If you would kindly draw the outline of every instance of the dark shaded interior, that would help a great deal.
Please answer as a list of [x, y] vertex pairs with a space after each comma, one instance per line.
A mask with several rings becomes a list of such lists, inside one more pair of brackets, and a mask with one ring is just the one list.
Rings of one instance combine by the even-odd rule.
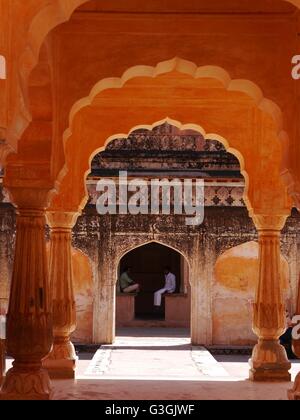
[[135, 306], [136, 310], [136, 318], [143, 319], [164, 319], [164, 298], [163, 304], [159, 311], [154, 310], [153, 302], [154, 292], [163, 287], [165, 282], [163, 270], [165, 265], [170, 266], [172, 272], [176, 275], [177, 285], [177, 292], [180, 292], [181, 282], [181, 255], [177, 252], [170, 248], [156, 243], [150, 243], [134, 250], [125, 255], [121, 261], [120, 268], [122, 273], [125, 266], [131, 266], [131, 278], [141, 285], [141, 291], [136, 298]]

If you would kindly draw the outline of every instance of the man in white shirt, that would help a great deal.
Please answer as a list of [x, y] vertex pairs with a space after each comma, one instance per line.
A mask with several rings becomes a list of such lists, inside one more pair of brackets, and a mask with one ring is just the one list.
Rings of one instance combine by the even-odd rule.
[[165, 267], [164, 271], [165, 279], [165, 287], [155, 292], [154, 297], [154, 306], [156, 307], [160, 307], [161, 305], [162, 300], [162, 296], [164, 293], [168, 293], [173, 294], [176, 290], [176, 276], [172, 273], [171, 272], [169, 267]]

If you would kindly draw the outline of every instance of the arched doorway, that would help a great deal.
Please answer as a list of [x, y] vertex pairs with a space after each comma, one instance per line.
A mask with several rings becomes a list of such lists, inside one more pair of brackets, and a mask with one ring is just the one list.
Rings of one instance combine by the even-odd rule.
[[[191, 326], [191, 336], [194, 344], [212, 344], [211, 304], [214, 258], [213, 244], [208, 245], [205, 232], [209, 231], [212, 225], [218, 225], [216, 213], [227, 211], [242, 210], [245, 205], [243, 198], [245, 182], [241, 173], [239, 161], [231, 154], [217, 140], [205, 139], [201, 133], [190, 129], [181, 129], [168, 122], [154, 126], [152, 130], [143, 129], [135, 130], [128, 136], [121, 136], [110, 141], [105, 150], [95, 155], [91, 163], [91, 171], [87, 180], [88, 203], [89, 213], [95, 211], [99, 195], [96, 182], [108, 180], [119, 185], [119, 171], [126, 171], [129, 179], [138, 178], [150, 184], [153, 179], [167, 179], [171, 181], [175, 179], [203, 179], [205, 183], [205, 226], [187, 226], [185, 215], [175, 214], [172, 206], [171, 215], [157, 214], [121, 214], [97, 216], [99, 227], [99, 278], [95, 295], [94, 318], [94, 342], [110, 344], [115, 340], [115, 320], [119, 327], [145, 326], [186, 328]], [[167, 307], [159, 313], [153, 314], [153, 293], [163, 286], [163, 268], [167, 263], [174, 270], [171, 257], [157, 258], [150, 257], [152, 264], [147, 268], [137, 268], [138, 262], [145, 260], [139, 253], [152, 247], [168, 248], [182, 259], [176, 276], [181, 283], [177, 290], [176, 297], [167, 296]], [[132, 266], [132, 279], [140, 283], [145, 276], [158, 276], [157, 285], [143, 288], [144, 302], [135, 296], [121, 295], [115, 297], [117, 279], [126, 265]], [[192, 287], [191, 295], [187, 297], [189, 282]], [[115, 308], [119, 312], [121, 307], [121, 313], [115, 318]], [[118, 187], [116, 193], [118, 203], [120, 198]], [[156, 271], [154, 265], [158, 266]]]
[[[156, 324], [152, 321], [157, 321], [156, 326], [174, 327], [189, 327], [190, 323], [190, 302], [189, 269], [188, 262], [179, 252], [169, 247], [156, 242], [152, 242], [139, 247], [124, 255], [120, 261], [119, 268], [120, 275], [127, 267], [131, 267], [131, 275], [132, 279], [140, 284], [141, 288], [140, 293], [117, 299], [117, 326], [133, 326], [143, 324], [143, 321], [150, 321], [152, 326]], [[169, 266], [171, 271], [176, 276], [176, 289], [174, 294], [164, 294], [161, 307], [154, 308], [154, 292], [164, 287], [164, 270], [165, 266]], [[127, 305], [123, 303], [130, 299], [134, 305]], [[124, 313], [124, 311], [132, 309], [132, 313]]]

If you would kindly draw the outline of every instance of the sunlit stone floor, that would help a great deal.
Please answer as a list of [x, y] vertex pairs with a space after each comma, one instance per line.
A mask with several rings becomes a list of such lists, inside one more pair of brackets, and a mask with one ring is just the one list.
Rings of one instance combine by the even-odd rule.
[[[260, 384], [248, 381], [248, 356], [217, 356], [213, 357], [203, 348], [192, 348], [187, 333], [182, 330], [173, 330], [159, 329], [143, 330], [135, 329], [121, 331], [114, 345], [101, 347], [95, 354], [80, 353], [77, 372], [77, 378], [75, 382], [66, 380], [53, 382], [54, 391], [53, 398], [61, 400], [72, 400], [76, 399], [91, 400], [187, 400], [191, 399], [200, 400], [226, 400], [230, 399], [239, 400], [287, 400], [287, 390], [291, 388], [291, 384], [269, 383]], [[293, 379], [300, 370], [300, 361], [294, 361], [292, 369]]]

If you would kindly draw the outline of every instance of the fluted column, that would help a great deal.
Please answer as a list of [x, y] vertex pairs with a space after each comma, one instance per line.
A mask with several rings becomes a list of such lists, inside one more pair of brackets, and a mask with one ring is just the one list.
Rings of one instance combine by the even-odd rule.
[[0, 398], [8, 400], [28, 400], [49, 399], [51, 395], [51, 387], [48, 372], [42, 368], [42, 359], [50, 352], [52, 344], [52, 320], [51, 305], [45, 235], [45, 208], [47, 204], [47, 197], [48, 191], [38, 190], [26, 190], [22, 189], [14, 191], [14, 202], [19, 205], [17, 212], [17, 228], [15, 254], [9, 308], [7, 318], [6, 344], [8, 355], [14, 358], [13, 368], [7, 374], [1, 390]]
[[285, 305], [284, 301], [280, 275], [280, 233], [286, 221], [286, 217], [264, 216], [255, 216], [254, 220], [258, 230], [259, 236], [259, 280], [254, 308], [254, 312], [253, 329], [259, 339], [258, 343], [254, 349], [250, 364], [251, 368], [250, 373], [250, 379], [256, 381], [291, 381], [291, 376], [289, 372], [291, 365], [287, 357], [284, 347], [280, 345], [279, 338], [284, 333], [286, 328], [285, 313]]
[[51, 378], [74, 378], [77, 358], [74, 347], [70, 338], [76, 327], [76, 314], [75, 301], [73, 287], [73, 276], [72, 257], [71, 253], [72, 229], [77, 219], [78, 214], [69, 212], [47, 212], [48, 223], [51, 229], [50, 252], [50, 280], [53, 309], [53, 327], [54, 343], [53, 348], [49, 356], [44, 361], [44, 367], [47, 368]]
[[[299, 372], [295, 380], [295, 382], [293, 388], [288, 393], [289, 399], [292, 400], [300, 400], [300, 372]], [[293, 340], [293, 351], [295, 355], [299, 358], [300, 358], [300, 340]], [[296, 311], [296, 315], [300, 317], [300, 277], [299, 279], [298, 290], [298, 294]]]

